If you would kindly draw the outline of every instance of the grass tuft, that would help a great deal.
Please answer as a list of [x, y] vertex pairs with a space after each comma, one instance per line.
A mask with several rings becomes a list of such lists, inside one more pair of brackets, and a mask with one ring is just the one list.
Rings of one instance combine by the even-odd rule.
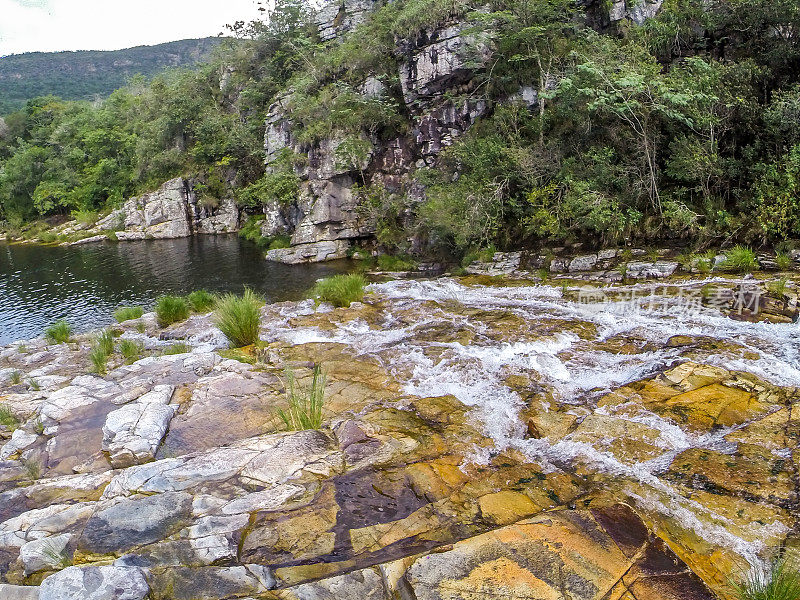
[[20, 419], [16, 415], [7, 405], [0, 404], [0, 424], [12, 432], [17, 429], [20, 423]]
[[9, 383], [12, 385], [19, 385], [22, 381], [22, 374], [19, 370], [15, 370], [10, 373], [9, 378]]
[[378, 256], [377, 261], [379, 271], [392, 272], [409, 271], [413, 270], [417, 267], [417, 263], [409, 257], [405, 256], [385, 255], [386, 254]]
[[62, 319], [52, 325], [45, 330], [45, 335], [49, 342], [56, 344], [65, 343], [69, 341], [72, 332], [72, 328], [67, 321]]
[[326, 377], [320, 365], [316, 365], [313, 371], [313, 379], [310, 389], [304, 390], [299, 388], [295, 379], [292, 369], [286, 370], [288, 408], [286, 412], [279, 410], [278, 415], [289, 430], [296, 431], [314, 429], [319, 429], [322, 424], [322, 413], [326, 384]]
[[723, 271], [743, 273], [755, 271], [759, 269], [759, 264], [755, 252], [751, 249], [745, 246], [738, 245], [728, 251], [725, 258], [720, 267]]
[[127, 364], [131, 364], [139, 359], [144, 349], [142, 344], [129, 339], [123, 339], [119, 341], [118, 348], [124, 359]]
[[104, 330], [95, 337], [94, 344], [98, 347], [108, 356], [114, 353], [114, 336], [112, 330]]
[[190, 348], [187, 344], [182, 342], [178, 342], [173, 344], [169, 346], [163, 351], [163, 355], [172, 355], [185, 354], [190, 352]]
[[794, 262], [789, 254], [784, 252], [776, 252], [776, 263], [778, 270], [783, 271], [789, 271], [792, 267]]
[[312, 295], [321, 301], [330, 303], [337, 307], [348, 307], [353, 302], [358, 302], [363, 300], [367, 281], [361, 274], [351, 274], [349, 275], [338, 275], [319, 281], [312, 291]]
[[233, 348], [238, 348], [253, 344], [258, 340], [260, 325], [260, 311], [263, 301], [258, 295], [248, 288], [241, 297], [231, 294], [226, 294], [218, 300], [214, 317], [215, 323], [227, 338]]
[[733, 585], [735, 592], [740, 600], [797, 600], [800, 596], [800, 572], [795, 561], [790, 561], [785, 555], [778, 558], [764, 568], [754, 569], [739, 583]]
[[191, 307], [192, 311], [199, 313], [206, 313], [212, 311], [216, 302], [215, 296], [206, 290], [201, 289], [192, 292], [186, 297]]
[[106, 363], [109, 356], [99, 345], [95, 344], [92, 347], [89, 353], [89, 358], [92, 365], [91, 372], [95, 373], [99, 375], [104, 375], [106, 372]]
[[178, 296], [166, 295], [159, 298], [156, 303], [156, 313], [159, 326], [163, 328], [177, 322], [184, 321], [189, 317], [190, 309], [188, 301], [184, 298]]
[[122, 323], [126, 321], [141, 318], [144, 313], [144, 308], [137, 306], [135, 307], [119, 307], [114, 313], [114, 317], [118, 323]]

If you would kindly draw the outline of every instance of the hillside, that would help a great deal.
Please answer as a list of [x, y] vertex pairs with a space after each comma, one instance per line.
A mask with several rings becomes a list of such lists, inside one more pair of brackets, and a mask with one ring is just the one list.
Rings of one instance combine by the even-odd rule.
[[6, 114], [22, 107], [28, 99], [53, 94], [69, 100], [91, 99], [97, 96], [105, 96], [125, 84], [130, 77], [136, 74], [152, 75], [166, 68], [192, 65], [206, 59], [211, 49], [219, 43], [219, 38], [205, 38], [176, 41], [152, 46], [142, 46], [115, 51], [87, 51], [44, 53], [25, 53], [0, 58], [0, 114]]

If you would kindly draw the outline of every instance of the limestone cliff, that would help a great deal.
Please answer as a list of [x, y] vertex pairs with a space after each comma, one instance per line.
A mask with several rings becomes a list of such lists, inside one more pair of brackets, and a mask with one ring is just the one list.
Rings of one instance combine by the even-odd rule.
[[[281, 158], [286, 150], [303, 159], [294, 168], [301, 181], [299, 197], [291, 206], [272, 205], [265, 207], [263, 236], [291, 235], [292, 248], [269, 251], [267, 259], [288, 263], [311, 262], [344, 257], [352, 242], [370, 240], [376, 229], [364, 210], [359, 210], [359, 200], [353, 189], [360, 185], [376, 185], [390, 192], [403, 192], [412, 199], [424, 197], [424, 193], [410, 176], [417, 168], [437, 165], [440, 153], [466, 132], [479, 118], [489, 113], [491, 106], [480, 94], [475, 94], [476, 76], [485, 68], [491, 56], [491, 32], [483, 30], [464, 17], [396, 41], [394, 53], [400, 90], [391, 90], [378, 78], [369, 75], [357, 90], [365, 101], [399, 93], [402, 113], [408, 122], [404, 135], [384, 140], [363, 131], [361, 137], [368, 150], [360, 161], [337, 161], [344, 138], [337, 135], [311, 143], [301, 141], [291, 114], [291, 91], [274, 103], [267, 116], [264, 148], [268, 173], [282, 168]], [[373, 0], [334, 0], [325, 4], [316, 14], [316, 22], [321, 40], [334, 44], [368, 18], [371, 12], [385, 3]], [[588, 0], [586, 15], [597, 29], [607, 29], [624, 18], [639, 23], [656, 14], [661, 4], [660, 0], [630, 3], [620, 0], [607, 7], [594, 0]], [[538, 93], [532, 81], [504, 100], [524, 102], [531, 111], [537, 106]]]

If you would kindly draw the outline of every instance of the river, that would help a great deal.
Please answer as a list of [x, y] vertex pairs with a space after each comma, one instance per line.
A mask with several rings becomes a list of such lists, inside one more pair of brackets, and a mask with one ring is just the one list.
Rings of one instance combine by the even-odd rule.
[[158, 296], [168, 293], [183, 294], [201, 288], [216, 292], [240, 292], [246, 285], [258, 291], [270, 302], [298, 299], [320, 278], [348, 270], [351, 265], [346, 261], [314, 265], [290, 266], [267, 262], [258, 248], [234, 235], [196, 237], [173, 240], [156, 240], [115, 244], [105, 243], [70, 247], [10, 244], [0, 244], [0, 344], [35, 337], [56, 320], [65, 319], [80, 333], [113, 322], [112, 312], [120, 305], [139, 305], [150, 307]]

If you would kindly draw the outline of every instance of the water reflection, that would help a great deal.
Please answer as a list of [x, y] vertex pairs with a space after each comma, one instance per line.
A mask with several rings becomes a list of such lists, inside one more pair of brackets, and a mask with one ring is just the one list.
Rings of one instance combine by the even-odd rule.
[[346, 261], [293, 267], [266, 262], [257, 248], [233, 235], [201, 236], [177, 240], [159, 240], [113, 244], [95, 244], [68, 248], [0, 244], [0, 344], [37, 336], [51, 323], [61, 318], [67, 319], [77, 331], [83, 331], [112, 322], [112, 311], [121, 304], [138, 304], [149, 306], [157, 296], [166, 293], [184, 293], [201, 288], [217, 291], [241, 291], [245, 285], [258, 290], [271, 302], [298, 298], [310, 288], [317, 279], [348, 270], [351, 265]]

